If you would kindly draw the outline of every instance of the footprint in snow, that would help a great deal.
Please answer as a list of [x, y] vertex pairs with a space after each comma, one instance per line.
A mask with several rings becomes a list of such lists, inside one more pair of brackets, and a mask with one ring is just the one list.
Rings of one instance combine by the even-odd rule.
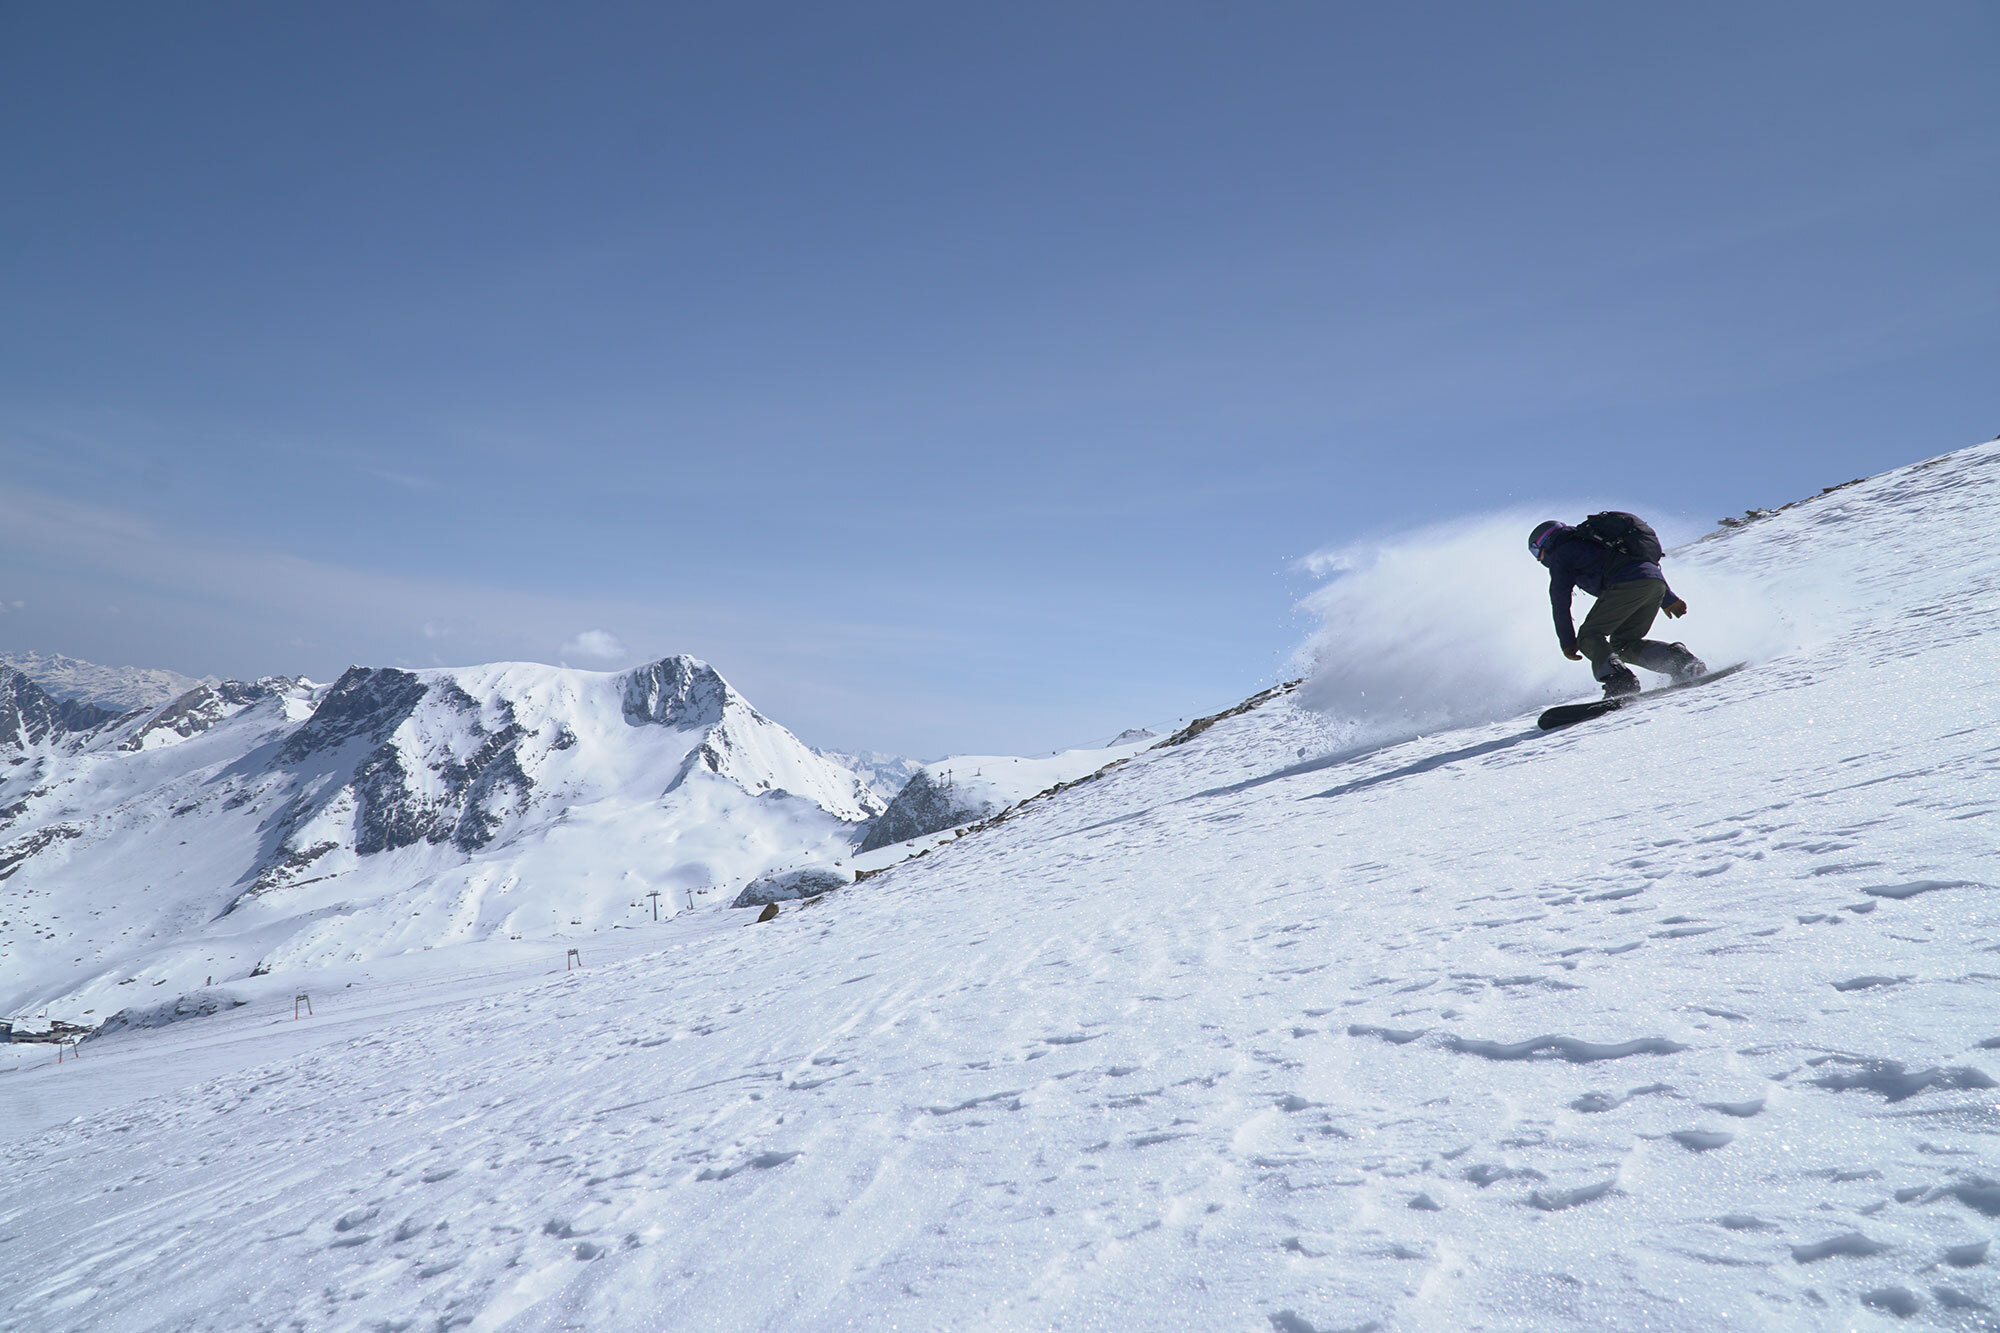
[[1597, 1183], [1568, 1190], [1554, 1191], [1535, 1190], [1529, 1194], [1527, 1201], [1530, 1205], [1542, 1211], [1561, 1211], [1602, 1198], [1611, 1193], [1616, 1183], [1616, 1177]]
[[1880, 1093], [1890, 1102], [1900, 1102], [1932, 1088], [1951, 1090], [1982, 1090], [2000, 1087], [1993, 1079], [1978, 1069], [1964, 1066], [1910, 1071], [1899, 1061], [1840, 1056], [1823, 1056], [1806, 1061], [1808, 1066], [1817, 1068], [1832, 1063], [1850, 1066], [1809, 1080], [1813, 1085], [1833, 1091], [1860, 1089]]
[[756, 1155], [734, 1166], [725, 1168], [704, 1168], [696, 1177], [696, 1181], [726, 1180], [746, 1170], [766, 1170], [786, 1164], [801, 1156], [800, 1151], [786, 1152], [767, 1151]]
[[1347, 1035], [1355, 1037], [1375, 1037], [1392, 1044], [1403, 1045], [1413, 1042], [1425, 1035], [1427, 1029], [1399, 1029], [1379, 1026], [1355, 1024], [1347, 1027]]
[[363, 1206], [352, 1209], [345, 1213], [334, 1222], [334, 1229], [339, 1232], [347, 1232], [364, 1225], [378, 1216], [380, 1210], [378, 1206]]
[[1885, 1310], [1899, 1317], [1906, 1318], [1916, 1313], [1921, 1307], [1921, 1300], [1905, 1287], [1892, 1286], [1874, 1290], [1863, 1294], [1860, 1299], [1864, 1305]]
[[1886, 1252], [1893, 1247], [1886, 1243], [1874, 1240], [1857, 1231], [1839, 1234], [1821, 1241], [1791, 1247], [1792, 1258], [1799, 1264], [1813, 1263], [1832, 1257], [1869, 1257]]
[[1467, 1169], [1462, 1173], [1462, 1178], [1483, 1189], [1501, 1180], [1518, 1178], [1523, 1179], [1546, 1180], [1545, 1174], [1532, 1168], [1515, 1168], [1482, 1162]]
[[1275, 1333], [1379, 1333], [1383, 1326], [1378, 1321], [1370, 1320], [1358, 1325], [1340, 1328], [1316, 1326], [1289, 1308], [1266, 1316]]
[[1585, 1113], [1603, 1113], [1617, 1109], [1636, 1097], [1655, 1094], [1669, 1093], [1673, 1090], [1669, 1084], [1656, 1083], [1630, 1089], [1622, 1095], [1602, 1092], [1586, 1093], [1568, 1103], [1571, 1109]]
[[1775, 1223], [1768, 1222], [1748, 1214], [1725, 1214], [1717, 1219], [1717, 1224], [1732, 1231], [1766, 1231], [1778, 1229]]
[[1549, 1034], [1514, 1043], [1448, 1036], [1445, 1043], [1452, 1050], [1502, 1061], [1532, 1059], [1545, 1052], [1574, 1063], [1623, 1058], [1640, 1054], [1672, 1054], [1687, 1050], [1687, 1046], [1662, 1037], [1648, 1037], [1613, 1043], [1596, 1043], [1561, 1035]]
[[1987, 1217], [2000, 1217], [2000, 1182], [1981, 1175], [1974, 1175], [1950, 1185], [1937, 1187], [1925, 1193], [1920, 1202], [1927, 1203], [1946, 1197], [1951, 1197]]
[[950, 1115], [991, 1103], [1005, 1101], [1010, 1103], [1005, 1109], [1019, 1110], [1022, 1105], [1018, 1099], [1025, 1090], [1009, 1090], [972, 1098], [947, 1106], [931, 1106], [923, 1108], [927, 1113], [936, 1116]]
[[1739, 1118], [1750, 1118], [1762, 1112], [1766, 1105], [1766, 1098], [1758, 1098], [1743, 1101], [1702, 1103], [1703, 1108]]
[[1943, 1261], [1950, 1266], [1961, 1268], [1975, 1267], [1984, 1264], [1991, 1242], [1983, 1240], [1951, 1246], [1944, 1251]]
[[1933, 891], [1960, 888], [1992, 888], [1992, 886], [1965, 880], [1922, 880], [1893, 884], [1887, 884], [1863, 887], [1860, 891], [1873, 897], [1895, 900], [1903, 900]]

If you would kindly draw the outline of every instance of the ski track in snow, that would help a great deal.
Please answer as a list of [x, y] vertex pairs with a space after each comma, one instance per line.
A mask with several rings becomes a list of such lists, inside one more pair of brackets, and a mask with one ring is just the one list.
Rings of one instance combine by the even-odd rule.
[[[26, 1330], [987, 1328], [1477, 1329], [1995, 1327], [2000, 1291], [1986, 1248], [2000, 1219], [2000, 885], [2000, 447], [1980, 448], [1833, 493], [1692, 552], [1739, 569], [1865, 544], [1872, 612], [1824, 643], [1646, 708], [1545, 736], [1519, 718], [1324, 764], [1297, 762], [1320, 725], [1282, 698], [881, 876], [755, 926], [749, 913], [707, 912], [618, 937], [619, 961], [380, 989], [356, 986], [309, 1023], [352, 1025], [313, 1044], [265, 1011], [89, 1043], [75, 1066], [35, 1057], [0, 1080], [0, 1107], [60, 1103], [77, 1076], [77, 1118], [17, 1140], [0, 1167], [0, 1327]], [[1961, 536], [1950, 570], [1931, 568], [1939, 525]], [[232, 1072], [187, 1067], [206, 1048]]]

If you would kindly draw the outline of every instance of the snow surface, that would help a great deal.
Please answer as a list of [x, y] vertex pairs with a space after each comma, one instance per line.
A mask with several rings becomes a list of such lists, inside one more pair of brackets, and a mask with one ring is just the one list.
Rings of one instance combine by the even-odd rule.
[[121, 712], [156, 707], [204, 684], [218, 684], [214, 678], [198, 679], [160, 668], [104, 666], [60, 654], [19, 652], [0, 655], [0, 665], [15, 667], [58, 700], [78, 700]]
[[1702, 542], [1674, 567], [1747, 582], [1819, 578], [1835, 611], [1748, 671], [1549, 735], [1525, 712], [1409, 740], [1369, 743], [1290, 692], [766, 924], [719, 908], [601, 936], [634, 951], [560, 975], [553, 948], [502, 941], [364, 963], [320, 1014], [294, 1022], [281, 993], [210, 1018], [89, 1041], [74, 1062], [35, 1046], [0, 1081], [0, 1121], [32, 1124], [0, 1161], [0, 1328], [45, 1330], [400, 1329], [1665, 1329], [1993, 1328], [2000, 1284], [1986, 1255], [2000, 1216], [2000, 851], [2000, 446], [1983, 446], [1873, 479]]

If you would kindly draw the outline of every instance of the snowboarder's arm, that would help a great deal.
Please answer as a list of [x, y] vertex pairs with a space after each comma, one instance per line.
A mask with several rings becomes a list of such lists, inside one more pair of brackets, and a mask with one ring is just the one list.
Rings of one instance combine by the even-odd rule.
[[1572, 577], [1565, 571], [1559, 569], [1551, 572], [1550, 595], [1554, 622], [1560, 646], [1565, 655], [1573, 656], [1578, 651], [1572, 615], [1572, 607], [1574, 584]]
[[1670, 618], [1677, 618], [1685, 614], [1687, 610], [1687, 603], [1673, 592], [1670, 586], [1664, 588], [1661, 607]]

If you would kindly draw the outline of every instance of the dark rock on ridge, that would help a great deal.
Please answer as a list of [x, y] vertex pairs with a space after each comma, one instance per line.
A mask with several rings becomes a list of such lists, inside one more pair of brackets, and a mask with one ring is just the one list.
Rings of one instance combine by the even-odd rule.
[[518, 745], [529, 733], [515, 719], [511, 704], [501, 704], [504, 721], [498, 730], [488, 730], [478, 718], [479, 704], [458, 687], [448, 682], [437, 689], [437, 702], [468, 714], [468, 726], [480, 743], [464, 760], [449, 756], [431, 766], [432, 775], [443, 791], [424, 797], [413, 791], [400, 749], [386, 743], [375, 751], [356, 770], [353, 785], [361, 804], [355, 823], [355, 851], [363, 855], [425, 841], [436, 844], [448, 841], [467, 853], [486, 845], [503, 819], [491, 807], [506, 788], [525, 798], [533, 785], [519, 762]]
[[927, 770], [919, 770], [905, 785], [881, 816], [871, 823], [859, 850], [866, 852], [984, 818], [994, 812], [992, 806], [961, 793], [948, 778], [935, 777]]
[[120, 748], [130, 751], [142, 750], [147, 737], [162, 731], [170, 731], [185, 739], [203, 733], [237, 709], [275, 697], [293, 682], [281, 677], [271, 677], [253, 683], [231, 680], [211, 685], [205, 683], [179, 696], [154, 713]]
[[623, 714], [631, 725], [657, 724], [678, 728], [711, 726], [721, 721], [730, 689], [713, 667], [681, 654], [636, 669], [625, 677], [623, 696]]
[[90, 731], [124, 715], [96, 705], [72, 700], [58, 701], [16, 668], [0, 665], [0, 746], [29, 747], [53, 738]]
[[332, 750], [358, 738], [380, 744], [413, 712], [428, 690], [415, 673], [391, 668], [370, 668], [355, 666], [344, 672], [317, 706], [311, 718], [293, 734], [276, 756], [278, 764], [295, 764], [310, 755]]

